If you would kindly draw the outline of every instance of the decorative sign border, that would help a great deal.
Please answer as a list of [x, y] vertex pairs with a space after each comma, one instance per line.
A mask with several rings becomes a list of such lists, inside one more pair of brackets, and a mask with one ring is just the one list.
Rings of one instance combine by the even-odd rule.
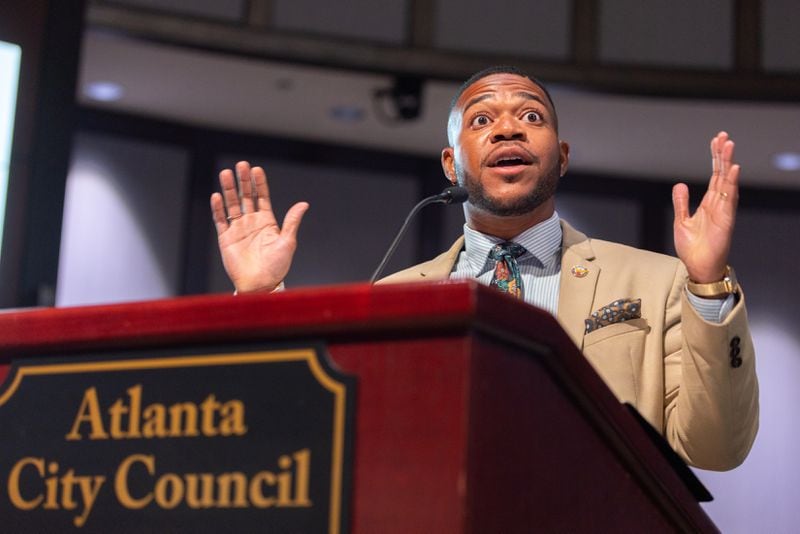
[[[349, 464], [347, 448], [352, 439], [348, 434], [348, 421], [353, 402], [353, 390], [348, 407], [348, 384], [333, 377], [320, 358], [327, 358], [322, 350], [310, 348], [264, 349], [243, 349], [239, 352], [209, 354], [205, 353], [191, 354], [192, 350], [186, 350], [190, 354], [178, 355], [181, 351], [169, 351], [174, 355], [157, 357], [144, 356], [121, 359], [110, 359], [70, 362], [53, 362], [31, 360], [24, 362], [14, 362], [4, 384], [0, 386], [0, 409], [4, 406], [21, 387], [23, 380], [27, 377], [95, 373], [101, 373], [203, 367], [247, 365], [283, 362], [306, 362], [313, 377], [323, 388], [334, 395], [333, 429], [331, 439], [331, 470], [329, 503], [328, 534], [340, 534], [343, 525], [347, 528], [347, 510], [343, 508], [345, 485], [345, 465]], [[341, 376], [350, 382], [351, 377]]]

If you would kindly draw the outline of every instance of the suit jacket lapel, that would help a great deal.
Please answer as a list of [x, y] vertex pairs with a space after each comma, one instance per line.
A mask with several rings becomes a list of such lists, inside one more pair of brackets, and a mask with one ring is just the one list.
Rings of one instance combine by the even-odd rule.
[[462, 234], [447, 251], [426, 263], [422, 265], [423, 269], [420, 269], [420, 275], [428, 280], [444, 280], [448, 279], [456, 264], [460, 253], [464, 247], [464, 238]]
[[426, 281], [438, 281], [448, 279], [458, 259], [458, 257], [464, 245], [464, 238], [462, 235], [448, 250], [435, 258], [391, 275], [378, 281], [377, 283], [402, 283]]
[[[573, 228], [563, 220], [561, 220], [563, 235], [559, 298], [557, 317], [561, 325], [578, 347], [582, 350], [585, 325], [584, 321], [592, 311], [596, 285], [601, 268], [594, 262], [595, 256], [587, 236]], [[588, 270], [584, 276], [582, 268]]]

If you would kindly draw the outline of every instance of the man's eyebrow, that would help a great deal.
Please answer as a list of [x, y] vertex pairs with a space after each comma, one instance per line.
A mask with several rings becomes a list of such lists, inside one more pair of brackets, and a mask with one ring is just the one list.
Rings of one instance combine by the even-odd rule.
[[[520, 98], [537, 101], [547, 107], [547, 104], [543, 98], [536, 94], [526, 91], [519, 91], [514, 93], [514, 96]], [[494, 93], [489, 93], [475, 97], [468, 102], [463, 109], [462, 113], [465, 113], [471, 106], [488, 99], [494, 98]]]
[[481, 95], [470, 100], [465, 106], [462, 113], [464, 113], [472, 106], [478, 103], [487, 99], [494, 98], [494, 93], [486, 93], [488, 94]]
[[534, 93], [531, 93], [527, 91], [521, 91], [514, 93], [514, 96], [526, 99], [531, 100], [537, 101], [546, 106], [548, 105], [540, 96]]

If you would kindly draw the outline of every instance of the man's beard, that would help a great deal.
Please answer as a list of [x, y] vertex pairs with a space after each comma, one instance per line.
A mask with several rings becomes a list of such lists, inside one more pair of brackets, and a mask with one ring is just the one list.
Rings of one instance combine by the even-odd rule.
[[488, 195], [482, 183], [466, 173], [462, 167], [456, 164], [456, 172], [459, 182], [467, 189], [469, 196], [469, 201], [472, 205], [496, 216], [506, 217], [523, 215], [531, 212], [555, 195], [559, 179], [559, 169], [558, 164], [543, 174], [534, 187], [529, 193], [523, 196], [506, 200], [497, 199]]

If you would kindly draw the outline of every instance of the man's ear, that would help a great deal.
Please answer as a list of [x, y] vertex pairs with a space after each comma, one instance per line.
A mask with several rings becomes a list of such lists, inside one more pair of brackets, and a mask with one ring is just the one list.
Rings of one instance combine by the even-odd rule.
[[441, 164], [445, 175], [448, 181], [450, 181], [452, 185], [457, 185], [457, 176], [455, 170], [454, 149], [451, 147], [447, 147], [442, 150], [441, 159]]
[[559, 161], [559, 174], [562, 178], [565, 175], [568, 169], [569, 159], [569, 144], [564, 141], [559, 141], [559, 148], [560, 152]]

